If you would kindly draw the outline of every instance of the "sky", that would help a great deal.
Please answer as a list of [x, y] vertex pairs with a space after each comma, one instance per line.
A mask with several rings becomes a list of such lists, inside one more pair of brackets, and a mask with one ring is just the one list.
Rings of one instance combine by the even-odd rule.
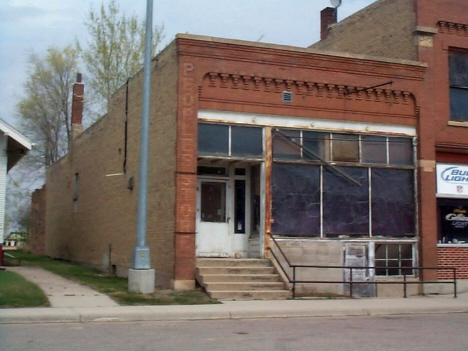
[[[173, 40], [177, 33], [186, 33], [244, 40], [256, 41], [261, 38], [261, 42], [306, 47], [320, 39], [320, 11], [331, 4], [329, 0], [167, 0], [154, 0], [154, 24], [164, 24], [166, 34], [163, 46]], [[0, 0], [0, 118], [15, 126], [19, 126], [16, 105], [23, 96], [23, 86], [27, 78], [28, 70], [28, 57], [32, 52], [42, 56], [50, 46], [62, 47], [74, 43], [76, 38], [86, 42], [87, 34], [84, 22], [91, 6], [98, 9], [102, 0]], [[338, 11], [338, 21], [370, 4], [375, 0], [344, 0]], [[123, 12], [144, 17], [146, 9], [146, 0], [120, 0], [119, 4]]]

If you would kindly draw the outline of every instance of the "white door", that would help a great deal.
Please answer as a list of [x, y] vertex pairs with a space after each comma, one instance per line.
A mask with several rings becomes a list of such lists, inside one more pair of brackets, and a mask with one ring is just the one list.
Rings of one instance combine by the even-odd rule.
[[[357, 268], [353, 270], [351, 279], [350, 269], [344, 269], [344, 278], [346, 281], [361, 282], [371, 281], [372, 277], [369, 269], [365, 268], [369, 266], [368, 253], [368, 245], [365, 243], [345, 243], [344, 266], [363, 267], [362, 269]], [[353, 284], [353, 296], [370, 297], [374, 296], [374, 286], [371, 284]], [[349, 294], [350, 288], [350, 284], [345, 284], [345, 294]]]
[[197, 204], [197, 235], [196, 239], [198, 256], [217, 256], [222, 257], [229, 256], [231, 250], [230, 243], [229, 228], [230, 214], [229, 201], [228, 180], [208, 179], [198, 179]]

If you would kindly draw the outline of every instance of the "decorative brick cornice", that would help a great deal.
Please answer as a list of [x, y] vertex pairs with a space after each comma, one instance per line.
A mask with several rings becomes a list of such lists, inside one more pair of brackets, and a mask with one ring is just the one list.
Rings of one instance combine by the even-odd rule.
[[391, 104], [409, 104], [411, 93], [407, 91], [377, 88], [370, 88], [347, 85], [318, 82], [314, 82], [310, 80], [302, 80], [268, 77], [264, 77], [257, 75], [235, 74], [208, 72], [204, 78], [209, 82], [207, 87], [214, 88], [224, 88], [262, 91], [272, 93], [280, 93], [283, 91], [291, 91], [300, 95], [323, 98], [331, 98], [364, 101], [370, 101]]
[[468, 36], [468, 24], [464, 24], [445, 21], [439, 21], [438, 24], [439, 33], [451, 34], [455, 35], [464, 36]]
[[442, 152], [463, 153], [465, 154], [468, 153], [468, 144], [455, 143], [451, 142], [436, 142], [435, 147], [436, 145], [436, 151]]

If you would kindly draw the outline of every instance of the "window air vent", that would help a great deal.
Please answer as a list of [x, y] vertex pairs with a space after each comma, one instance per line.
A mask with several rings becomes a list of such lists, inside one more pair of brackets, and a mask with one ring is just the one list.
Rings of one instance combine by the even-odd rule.
[[285, 103], [292, 103], [292, 101], [293, 93], [289, 91], [283, 91], [282, 94], [282, 101]]

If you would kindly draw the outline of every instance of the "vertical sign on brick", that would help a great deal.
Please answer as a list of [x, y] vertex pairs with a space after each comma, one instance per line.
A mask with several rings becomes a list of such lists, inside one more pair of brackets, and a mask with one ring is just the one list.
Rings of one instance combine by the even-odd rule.
[[176, 203], [175, 207], [176, 221], [175, 241], [174, 245], [175, 255], [174, 280], [174, 289], [188, 289], [194, 287], [195, 279], [195, 238], [196, 224], [195, 220], [196, 202], [196, 180], [197, 158], [197, 122], [198, 100], [198, 89], [195, 65], [182, 59], [181, 58], [179, 70], [179, 95], [177, 125], [177, 139]]

